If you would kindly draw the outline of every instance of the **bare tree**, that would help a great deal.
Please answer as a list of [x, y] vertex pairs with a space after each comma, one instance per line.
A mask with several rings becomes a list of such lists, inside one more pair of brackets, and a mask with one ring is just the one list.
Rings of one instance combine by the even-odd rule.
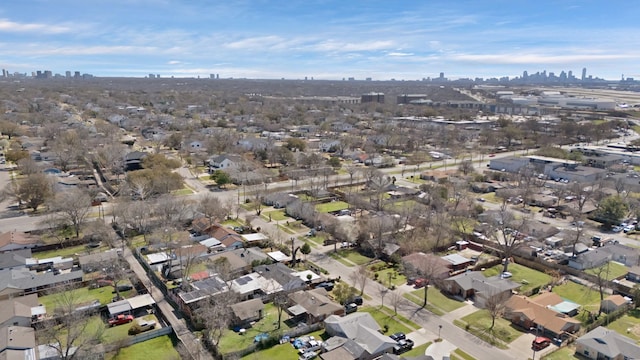
[[75, 189], [59, 193], [51, 203], [50, 208], [59, 215], [64, 222], [70, 223], [74, 230], [76, 238], [79, 238], [80, 230], [86, 220], [91, 210], [91, 199], [87, 192], [80, 189]]
[[502, 292], [494, 294], [488, 294], [485, 304], [485, 309], [488, 310], [490, 316], [492, 320], [491, 324], [488, 330], [492, 330], [494, 328], [496, 319], [500, 317], [505, 314], [506, 308], [506, 304], [507, 300], [511, 297], [511, 293], [507, 292]]
[[197, 317], [202, 321], [206, 328], [206, 335], [211, 342], [215, 345], [219, 345], [222, 336], [231, 323], [232, 319], [232, 313], [229, 308], [229, 307], [238, 301], [237, 295], [232, 291], [228, 291], [224, 293], [209, 297], [200, 303], [198, 308], [195, 312]]
[[387, 294], [389, 291], [389, 289], [385, 286], [382, 284], [378, 283], [377, 286], [377, 290], [379, 295], [381, 299], [381, 308], [384, 307], [384, 299]]
[[206, 194], [206, 195], [200, 198], [197, 203], [197, 210], [203, 214], [209, 221], [209, 225], [213, 225], [214, 220], [223, 221], [228, 214], [228, 210], [222, 203], [218, 198], [210, 194]]
[[399, 306], [403, 300], [403, 296], [398, 290], [394, 290], [389, 292], [390, 300], [389, 300], [394, 310], [394, 315], [397, 315]]
[[[604, 299], [605, 289], [607, 284], [609, 280], [609, 268], [610, 266], [608, 262], [600, 266], [590, 270], [588, 272], [596, 276], [596, 281], [594, 285], [597, 289], [599, 293], [601, 303]], [[602, 309], [603, 308], [599, 307], [598, 317], [601, 313]]]
[[354, 285], [359, 291], [362, 296], [364, 293], [364, 289], [369, 279], [371, 273], [365, 264], [364, 264], [357, 267], [356, 270], [350, 273], [349, 278]]
[[104, 332], [105, 327], [103, 323], [97, 326], [91, 317], [95, 314], [91, 311], [78, 309], [82, 304], [80, 301], [80, 293], [71, 286], [66, 289], [56, 294], [55, 307], [52, 311], [54, 318], [56, 319], [54, 323], [48, 322], [43, 322], [39, 329], [37, 329], [38, 343], [44, 344], [55, 351], [61, 360], [70, 360], [82, 358], [82, 353], [88, 348], [96, 345], [100, 343]]
[[573, 229], [565, 231], [564, 241], [572, 246], [572, 252], [573, 256], [577, 256], [576, 247], [577, 245], [585, 240], [584, 232], [583, 228], [577, 220]]
[[523, 241], [522, 230], [525, 226], [527, 222], [525, 217], [516, 217], [507, 207], [506, 201], [503, 201], [501, 206], [489, 223], [489, 236], [499, 247], [504, 258], [503, 272], [508, 272], [508, 266], [513, 254]]

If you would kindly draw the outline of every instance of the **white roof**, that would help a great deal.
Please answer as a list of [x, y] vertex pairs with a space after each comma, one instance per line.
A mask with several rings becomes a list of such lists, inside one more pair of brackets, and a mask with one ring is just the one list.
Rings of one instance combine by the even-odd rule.
[[200, 244], [205, 246], [208, 248], [220, 246], [224, 246], [220, 241], [212, 237], [208, 238], [199, 242]]
[[166, 253], [162, 252], [163, 253], [159, 253], [147, 254], [146, 256], [149, 264], [151, 265], [161, 263], [168, 261], [169, 261], [169, 257]]
[[287, 256], [287, 255], [280, 251], [275, 251], [273, 252], [268, 252], [267, 255], [277, 262], [283, 262], [290, 261], [291, 259], [291, 257]]
[[249, 234], [245, 234], [240, 236], [247, 242], [251, 242], [268, 240], [268, 237], [265, 235], [261, 233], [253, 233]]
[[107, 304], [108, 309], [111, 316], [129, 311], [132, 309], [128, 301], [126, 300], [122, 300], [120, 301], [114, 302]]
[[[292, 273], [292, 275], [298, 277], [302, 280], [306, 282], [306, 281], [310, 280], [312, 281], [320, 279], [321, 277], [315, 273], [309, 270], [303, 270], [305, 271], [296, 272]], [[311, 275], [311, 277], [309, 280], [306, 276]]]
[[127, 299], [127, 300], [130, 305], [132, 309], [136, 309], [155, 304], [155, 301], [150, 294], [143, 294]]

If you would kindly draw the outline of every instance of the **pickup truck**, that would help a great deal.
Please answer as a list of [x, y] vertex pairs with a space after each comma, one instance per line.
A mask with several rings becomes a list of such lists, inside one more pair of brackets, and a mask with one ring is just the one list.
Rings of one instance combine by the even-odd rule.
[[123, 324], [132, 322], [134, 318], [132, 315], [128, 315], [120, 314], [113, 318], [109, 319], [108, 323], [109, 323], [110, 326], [115, 326]]

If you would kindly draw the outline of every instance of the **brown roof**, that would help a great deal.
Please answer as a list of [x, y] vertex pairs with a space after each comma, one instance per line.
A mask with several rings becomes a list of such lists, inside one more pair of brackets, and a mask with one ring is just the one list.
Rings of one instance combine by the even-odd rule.
[[549, 306], [553, 306], [561, 303], [564, 301], [560, 296], [555, 293], [551, 292], [547, 292], [529, 299], [532, 301], [540, 305], [545, 307]]
[[254, 318], [258, 315], [259, 311], [264, 309], [264, 305], [261, 299], [252, 299], [232, 305], [231, 304], [231, 308], [236, 317], [242, 321]]
[[507, 308], [510, 315], [520, 314], [537, 324], [557, 334], [561, 334], [566, 332], [567, 328], [581, 325], [579, 321], [571, 318], [540, 305], [526, 297], [518, 295], [513, 295], [506, 303]]
[[193, 244], [195, 245], [185, 246], [181, 247], [175, 250], [176, 257], [177, 256], [197, 256], [201, 254], [207, 253], [208, 249], [206, 246], [199, 244]]
[[0, 324], [16, 316], [31, 318], [31, 308], [39, 305], [38, 301], [38, 297], [36, 293], [24, 296], [22, 296], [6, 300], [0, 301]]
[[0, 234], [0, 248], [4, 247], [11, 244], [24, 245], [29, 245], [37, 243], [38, 239], [28, 236], [21, 232], [11, 231]]
[[603, 300], [607, 300], [613, 303], [618, 306], [620, 306], [626, 303], [627, 302], [625, 298], [622, 296], [618, 294], [614, 295], [610, 295]]
[[307, 311], [305, 312], [317, 318], [331, 315], [344, 308], [341, 305], [335, 302], [328, 297], [328, 292], [323, 288], [316, 288], [316, 289], [305, 291], [300, 291], [290, 294], [289, 293], [289, 298], [297, 304], [303, 307]]
[[195, 219], [192, 222], [192, 228], [197, 231], [201, 233], [203, 233], [207, 231], [209, 227], [213, 226], [212, 225], [208, 219], [204, 217], [199, 218]]

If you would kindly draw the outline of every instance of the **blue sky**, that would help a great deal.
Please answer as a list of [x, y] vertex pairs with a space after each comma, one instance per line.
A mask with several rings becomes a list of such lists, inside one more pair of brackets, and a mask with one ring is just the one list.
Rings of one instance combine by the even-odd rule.
[[223, 77], [340, 79], [344, 77], [411, 80], [437, 76], [442, 70], [448, 78], [472, 77], [513, 76], [545, 70], [556, 72], [572, 70], [578, 77], [585, 66], [591, 75], [617, 80], [622, 75], [640, 77], [640, 2], [625, 0], [510, 0], [397, 0], [393, 1], [325, 0], [53, 0], [3, 0], [0, 4], [0, 66], [10, 71], [28, 72], [47, 69], [59, 74], [67, 70], [92, 73], [98, 76], [144, 76], [149, 73], [165, 76], [206, 76], [214, 72]]

